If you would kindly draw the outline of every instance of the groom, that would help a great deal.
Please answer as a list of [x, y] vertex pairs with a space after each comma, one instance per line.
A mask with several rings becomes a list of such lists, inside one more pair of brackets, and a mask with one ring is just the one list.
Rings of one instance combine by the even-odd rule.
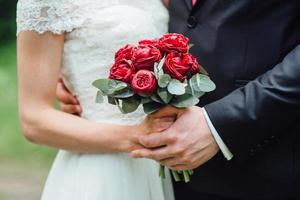
[[[188, 185], [180, 183], [175, 184], [176, 199], [215, 200], [219, 199], [268, 200], [300, 199], [300, 13], [300, 0], [199, 0], [195, 3], [191, 0], [170, 0], [169, 8], [170, 12], [170, 23], [169, 32], [182, 33], [189, 38], [194, 45], [190, 52], [198, 57], [200, 63], [210, 74], [217, 86], [217, 90], [203, 97], [198, 107], [193, 107], [180, 112], [176, 121], [168, 130], [140, 138], [140, 142], [147, 148], [132, 152], [132, 156], [154, 159], [171, 168], [179, 170], [190, 169], [196, 169], [191, 181]], [[68, 96], [63, 90], [62, 82], [58, 86], [58, 97], [64, 102], [63, 109], [69, 112], [80, 112], [80, 107], [76, 105], [66, 105], [75, 100], [65, 101]], [[176, 111], [166, 107], [164, 112], [156, 113], [158, 117], [163, 113]]]

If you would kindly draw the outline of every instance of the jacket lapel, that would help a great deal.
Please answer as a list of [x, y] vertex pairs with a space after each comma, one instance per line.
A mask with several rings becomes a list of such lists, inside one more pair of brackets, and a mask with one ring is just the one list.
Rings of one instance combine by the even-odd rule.
[[193, 6], [192, 5], [192, 0], [184, 0], [189, 10], [192, 10]]

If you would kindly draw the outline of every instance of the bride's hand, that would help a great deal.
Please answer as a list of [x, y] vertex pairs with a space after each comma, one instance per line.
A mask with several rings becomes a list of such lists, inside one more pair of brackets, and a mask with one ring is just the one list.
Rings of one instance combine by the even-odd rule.
[[130, 152], [137, 149], [144, 148], [139, 142], [139, 138], [143, 135], [147, 135], [153, 133], [161, 132], [167, 129], [173, 124], [181, 110], [170, 106], [167, 106], [154, 113], [147, 116], [146, 117], [141, 123], [133, 127], [134, 130], [133, 133], [128, 132], [127, 138], [129, 138], [129, 142], [126, 143], [125, 148], [125, 149], [121, 148], [126, 152]]
[[161, 132], [167, 129], [173, 124], [176, 119], [185, 109], [181, 109], [173, 107], [168, 105], [157, 111], [152, 114], [148, 115], [145, 119], [138, 127], [138, 129], [142, 130], [141, 133], [142, 134], [148, 134], [157, 132]]
[[175, 116], [166, 116], [162, 117], [153, 115], [148, 115], [141, 124], [138, 125], [139, 135], [143, 135], [150, 134], [155, 132], [159, 132], [163, 131], [167, 129], [173, 124], [176, 119]]
[[176, 119], [179, 116], [187, 109], [185, 108], [177, 108], [173, 106], [168, 105], [164, 107], [150, 115], [151, 116], [154, 118], [160, 118], [171, 117]]

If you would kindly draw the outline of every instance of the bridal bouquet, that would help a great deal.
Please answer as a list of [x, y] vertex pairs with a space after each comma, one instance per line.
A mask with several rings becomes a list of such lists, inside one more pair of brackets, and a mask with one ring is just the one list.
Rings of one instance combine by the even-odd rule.
[[[149, 114], [156, 111], [167, 104], [179, 108], [186, 108], [198, 104], [199, 98], [207, 92], [215, 90], [215, 85], [208, 76], [206, 72], [199, 64], [197, 60], [193, 55], [189, 53], [190, 46], [189, 39], [180, 34], [172, 33], [168, 33], [157, 39], [140, 41], [138, 45], [127, 44], [115, 53], [115, 63], [110, 67], [109, 78], [95, 80], [93, 84], [98, 90], [96, 99], [97, 103], [102, 103], [106, 96], [109, 103], [117, 106], [123, 114], [134, 112], [141, 104], [145, 113]], [[194, 172], [190, 171], [172, 171], [173, 176], [176, 181], [181, 180], [181, 175], [186, 182], [190, 181], [190, 176]], [[160, 176], [164, 178], [165, 174], [164, 166], [160, 167]]]

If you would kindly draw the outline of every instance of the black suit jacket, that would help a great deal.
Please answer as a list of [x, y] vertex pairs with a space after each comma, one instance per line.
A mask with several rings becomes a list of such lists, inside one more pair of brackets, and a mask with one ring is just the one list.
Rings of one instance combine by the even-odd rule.
[[234, 155], [234, 160], [226, 161], [220, 152], [211, 160], [197, 169], [190, 185], [194, 190], [204, 193], [226, 196], [244, 199], [285, 199], [289, 197], [300, 199], [300, 0], [198, 0], [197, 4], [192, 9], [191, 0], [170, 0], [170, 22], [169, 31], [181, 33], [189, 37], [194, 46], [191, 51], [208, 72], [217, 85], [217, 89], [201, 99], [200, 105], [205, 107], [213, 124], [221, 137]]

